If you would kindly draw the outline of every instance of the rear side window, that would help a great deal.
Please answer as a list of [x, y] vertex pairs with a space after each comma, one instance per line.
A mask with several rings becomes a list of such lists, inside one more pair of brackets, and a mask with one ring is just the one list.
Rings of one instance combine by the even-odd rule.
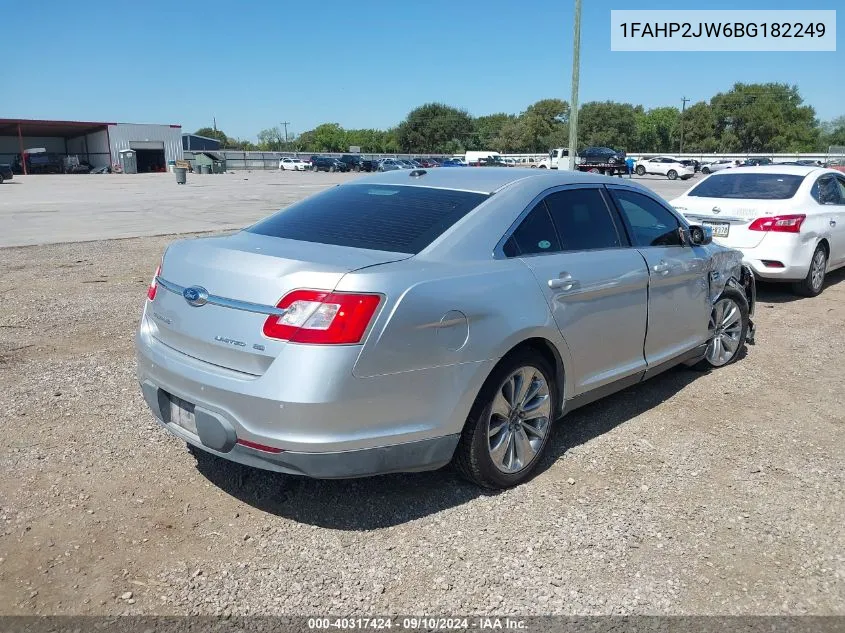
[[708, 178], [692, 189], [687, 195], [695, 197], [727, 198], [742, 199], [766, 199], [770, 200], [789, 199], [794, 196], [803, 180], [804, 176], [789, 174], [765, 173], [726, 173]]
[[619, 236], [609, 211], [600, 192], [596, 189], [575, 189], [552, 193], [546, 197], [545, 201], [561, 241], [561, 251], [573, 251], [615, 248], [621, 245]]
[[544, 202], [540, 201], [526, 217], [505, 244], [503, 250], [507, 257], [511, 257], [558, 252], [562, 249], [553, 223]]
[[373, 250], [417, 254], [443, 233], [487, 198], [487, 194], [410, 186], [366, 185], [345, 185], [332, 188], [293, 205], [248, 228], [249, 232], [287, 239]]

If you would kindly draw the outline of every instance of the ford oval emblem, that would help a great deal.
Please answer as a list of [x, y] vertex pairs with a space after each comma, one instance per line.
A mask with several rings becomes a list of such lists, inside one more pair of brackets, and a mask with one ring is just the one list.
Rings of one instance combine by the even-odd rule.
[[193, 286], [184, 289], [182, 294], [189, 305], [196, 307], [204, 306], [208, 301], [208, 293], [205, 288], [198, 286]]

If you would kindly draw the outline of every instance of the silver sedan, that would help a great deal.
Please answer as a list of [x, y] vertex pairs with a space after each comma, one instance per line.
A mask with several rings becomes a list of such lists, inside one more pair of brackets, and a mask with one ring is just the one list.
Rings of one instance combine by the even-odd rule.
[[754, 281], [739, 252], [713, 244], [708, 229], [689, 224], [653, 192], [627, 181], [577, 172], [489, 168], [460, 170], [402, 170], [367, 176], [311, 196], [233, 235], [175, 241], [167, 249], [151, 283], [137, 335], [138, 376], [145, 399], [158, 421], [190, 446], [236, 462], [281, 472], [328, 478], [435, 469], [452, 462], [472, 481], [489, 488], [509, 487], [528, 479], [539, 466], [557, 418], [574, 409], [679, 364], [719, 367], [735, 361], [753, 334]]

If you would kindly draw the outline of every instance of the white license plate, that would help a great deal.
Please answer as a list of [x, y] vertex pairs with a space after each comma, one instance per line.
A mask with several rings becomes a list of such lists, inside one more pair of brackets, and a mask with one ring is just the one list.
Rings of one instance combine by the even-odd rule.
[[196, 423], [194, 409], [194, 405], [177, 397], [170, 395], [170, 421], [174, 423], [193, 434], [197, 434]]
[[725, 223], [703, 222], [702, 225], [706, 226], [711, 228], [713, 233], [713, 237], [726, 237], [729, 235], [730, 223]]

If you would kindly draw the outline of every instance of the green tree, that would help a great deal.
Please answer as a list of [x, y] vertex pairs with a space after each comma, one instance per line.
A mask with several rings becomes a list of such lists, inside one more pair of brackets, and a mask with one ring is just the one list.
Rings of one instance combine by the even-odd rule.
[[719, 144], [716, 134], [715, 116], [708, 102], [700, 101], [687, 108], [683, 116], [684, 152], [697, 152], [708, 153], [715, 152]]
[[508, 123], [516, 119], [515, 115], [503, 113], [496, 113], [475, 118], [474, 123], [474, 134], [470, 145], [470, 149], [482, 150], [486, 149], [502, 151], [497, 144], [500, 140], [502, 128]]
[[641, 151], [669, 153], [674, 152], [678, 147], [678, 138], [680, 113], [677, 107], [659, 107], [644, 112], [640, 111], [636, 113], [636, 139], [634, 149]]
[[606, 146], [619, 150], [632, 151], [636, 149], [637, 141], [637, 117], [642, 114], [643, 110], [641, 106], [635, 106], [631, 104], [607, 101], [586, 103], [579, 109], [578, 124], [579, 149], [589, 146]]
[[716, 94], [710, 101], [715, 118], [716, 135], [719, 139], [719, 149], [725, 151], [758, 152], [785, 152], [814, 151], [818, 146], [820, 131], [813, 107], [805, 106], [796, 86], [775, 83], [759, 84], [747, 84], [737, 83], [729, 92]]
[[220, 130], [215, 129], [210, 127], [204, 127], [199, 129], [195, 133], [196, 135], [205, 137], [212, 138], [219, 140], [223, 145], [229, 140], [226, 134]]
[[533, 152], [545, 152], [552, 147], [566, 146], [568, 139], [569, 103], [559, 99], [543, 99], [532, 104], [520, 115], [521, 127], [522, 151]]
[[314, 146], [317, 151], [334, 152], [346, 151], [348, 147], [347, 137], [346, 133], [340, 125], [336, 123], [325, 123], [316, 127], [313, 131]]
[[845, 146], [845, 116], [841, 116], [831, 121], [825, 122], [821, 127], [820, 150], [826, 151], [832, 146]]
[[441, 103], [428, 103], [411, 111], [397, 129], [396, 133], [398, 143], [402, 151], [411, 152], [447, 152], [458, 146], [463, 147], [470, 141], [473, 131], [473, 120], [467, 112]]

